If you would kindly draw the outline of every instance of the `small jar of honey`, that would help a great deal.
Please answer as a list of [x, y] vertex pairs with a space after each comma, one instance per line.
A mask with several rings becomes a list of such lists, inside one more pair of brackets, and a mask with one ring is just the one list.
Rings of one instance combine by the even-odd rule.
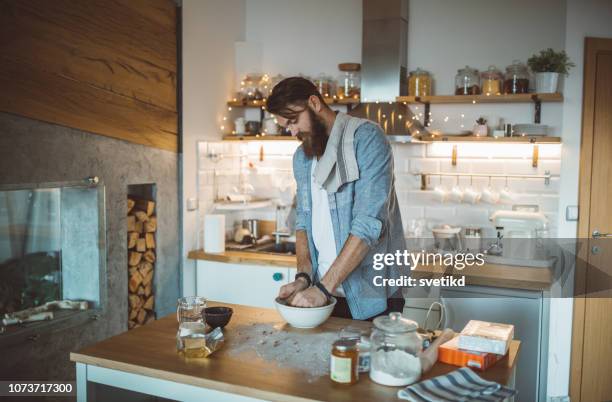
[[340, 339], [335, 341], [332, 347], [331, 358], [330, 377], [332, 381], [343, 384], [355, 384], [358, 380], [359, 372], [358, 374], [359, 353], [356, 340], [350, 339]]

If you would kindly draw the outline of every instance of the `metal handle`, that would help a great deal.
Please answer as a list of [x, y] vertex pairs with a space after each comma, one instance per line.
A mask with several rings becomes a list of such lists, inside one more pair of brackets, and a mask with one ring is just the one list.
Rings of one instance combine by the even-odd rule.
[[597, 230], [594, 230], [592, 234], [592, 237], [595, 238], [605, 238], [612, 237], [612, 233], [601, 233]]

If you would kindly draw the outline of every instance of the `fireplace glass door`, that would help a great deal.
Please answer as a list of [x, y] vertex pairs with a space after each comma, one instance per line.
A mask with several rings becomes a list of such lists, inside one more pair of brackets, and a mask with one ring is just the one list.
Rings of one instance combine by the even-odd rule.
[[100, 281], [104, 269], [105, 253], [104, 202], [104, 188], [97, 180], [89, 179], [84, 181], [0, 187], [0, 317], [10, 316], [16, 313], [51, 302], [72, 301], [86, 302], [88, 309], [100, 307], [102, 297]]

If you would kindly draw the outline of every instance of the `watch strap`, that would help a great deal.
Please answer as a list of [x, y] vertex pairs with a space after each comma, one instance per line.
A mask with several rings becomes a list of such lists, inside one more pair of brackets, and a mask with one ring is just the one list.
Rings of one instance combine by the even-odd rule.
[[326, 297], [329, 300], [333, 299], [331, 294], [325, 287], [321, 282], [316, 282], [315, 285]]
[[309, 287], [312, 285], [312, 281], [310, 277], [310, 275], [305, 272], [299, 272], [297, 273], [296, 274], [294, 280], [296, 280], [300, 278], [302, 278], [306, 279], [307, 283], [307, 287]]

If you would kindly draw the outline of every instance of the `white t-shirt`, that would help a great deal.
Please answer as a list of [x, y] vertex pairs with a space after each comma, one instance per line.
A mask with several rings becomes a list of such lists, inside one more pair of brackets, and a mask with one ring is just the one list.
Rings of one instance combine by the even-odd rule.
[[[314, 172], [317, 161], [315, 156], [313, 159], [312, 168], [310, 175], [311, 185], [312, 217], [312, 231], [313, 241], [318, 253], [318, 267], [319, 279], [323, 278], [336, 258], [337, 254], [327, 191], [316, 183], [314, 177]], [[343, 297], [346, 296], [341, 285], [331, 294]]]

